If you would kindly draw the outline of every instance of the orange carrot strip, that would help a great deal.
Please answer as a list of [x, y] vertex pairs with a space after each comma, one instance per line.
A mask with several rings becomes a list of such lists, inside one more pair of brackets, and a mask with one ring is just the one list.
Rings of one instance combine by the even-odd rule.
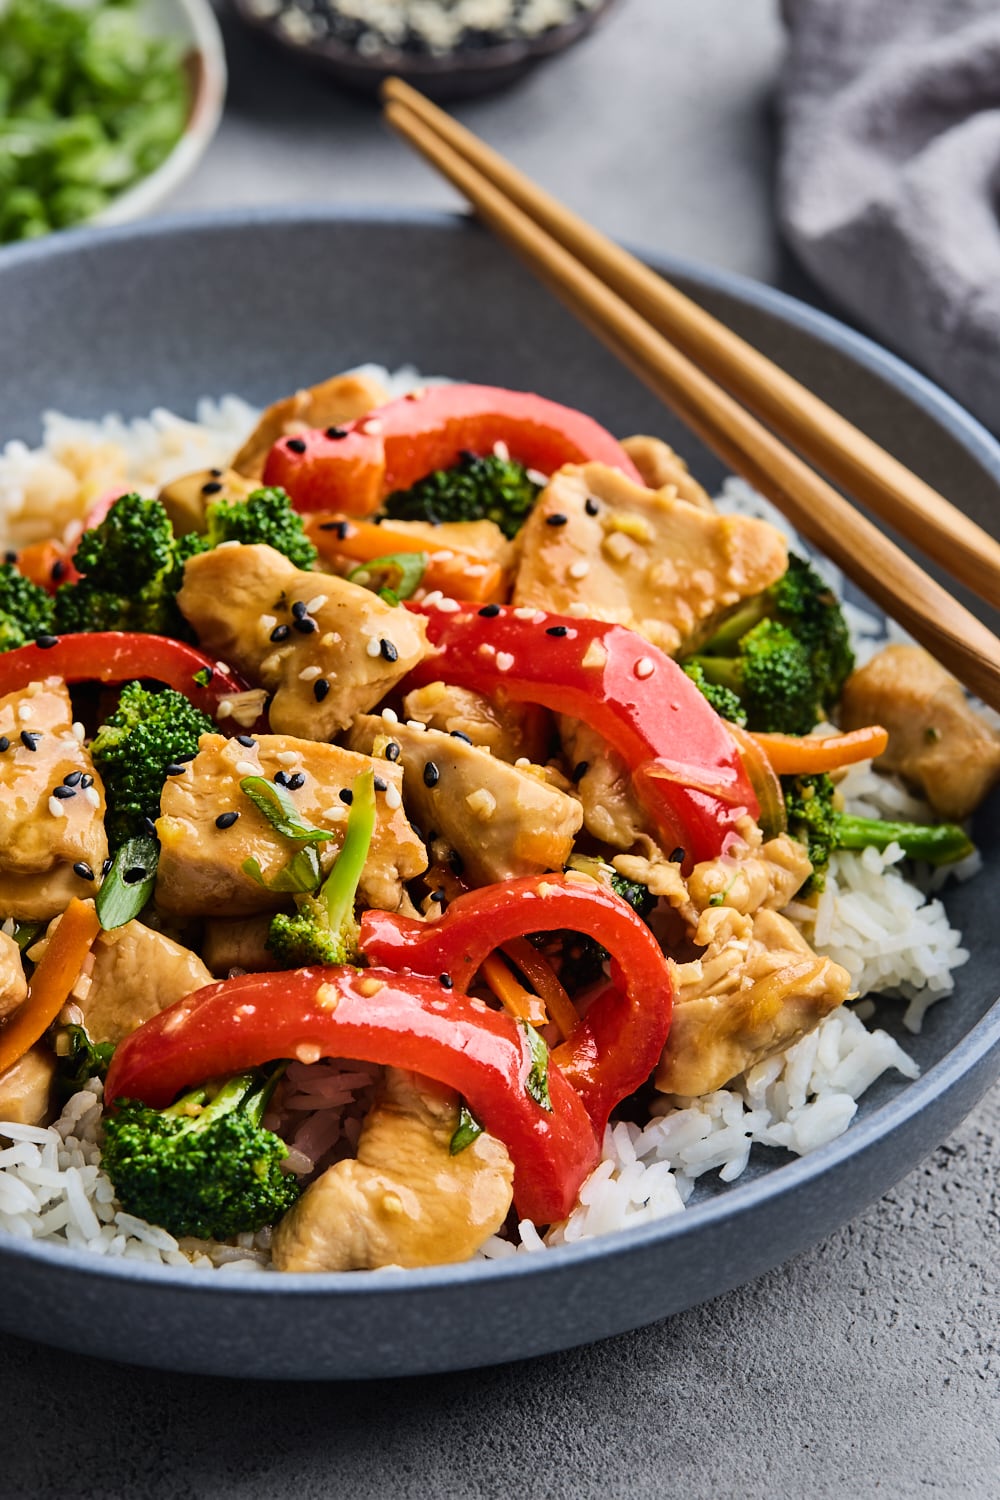
[[32, 977], [27, 998], [18, 1008], [11, 1019], [0, 1031], [0, 1073], [6, 1072], [38, 1041], [66, 1003], [100, 927], [93, 903], [73, 898], [58, 924]]
[[518, 1019], [528, 1022], [536, 1027], [545, 1026], [548, 1018], [543, 1002], [524, 988], [508, 968], [499, 954], [493, 953], [481, 964], [481, 973], [489, 986], [507, 1011]]
[[543, 1002], [551, 1019], [559, 1030], [563, 1039], [567, 1039], [579, 1023], [579, 1016], [568, 994], [547, 959], [525, 938], [517, 938], [503, 945], [503, 951], [528, 979]]
[[795, 736], [776, 733], [753, 733], [752, 738], [766, 754], [775, 773], [781, 775], [818, 774], [880, 756], [888, 745], [888, 731], [881, 726], [871, 725], [849, 732], [826, 736]]
[[[329, 562], [359, 564], [397, 553], [425, 552], [429, 559], [420, 585], [428, 592], [439, 590], [450, 597], [473, 602], [502, 602], [506, 597], [504, 571], [499, 565], [470, 550], [464, 550], [451, 544], [436, 551], [427, 539], [395, 530], [389, 522], [380, 524], [321, 512], [306, 519], [306, 530], [322, 557]], [[335, 523], [337, 529], [323, 529]]]

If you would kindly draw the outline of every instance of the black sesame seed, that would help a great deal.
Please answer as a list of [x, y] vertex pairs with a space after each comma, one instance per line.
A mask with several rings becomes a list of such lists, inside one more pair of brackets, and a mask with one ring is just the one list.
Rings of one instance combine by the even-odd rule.
[[342, 788], [339, 793], [339, 798], [345, 805], [350, 806], [353, 801], [353, 792], [348, 788]]
[[94, 780], [93, 776], [85, 772], [81, 777], [80, 784], [81, 788], [85, 790], [93, 785]]
[[587, 773], [589, 766], [589, 762], [585, 760], [581, 760], [574, 768], [571, 777], [573, 784], [578, 784]]
[[670, 862], [677, 863], [683, 863], [686, 857], [686, 851], [683, 847], [677, 846], [672, 852], [670, 858]]
[[288, 440], [286, 445], [289, 451], [298, 454], [304, 454], [306, 451], [306, 443], [301, 438], [293, 438]]
[[221, 478], [223, 472], [220, 468], [214, 467], [209, 470], [210, 475], [214, 478]]
[[315, 680], [313, 684], [313, 691], [316, 702], [321, 702], [325, 699], [330, 690], [330, 684], [328, 680], [322, 677]]
[[555, 637], [565, 637], [568, 633], [568, 627], [560, 625], [547, 627], [546, 634]]
[[322, 531], [330, 531], [336, 533], [339, 540], [345, 540], [349, 532], [349, 523], [342, 520], [321, 523], [318, 529]]
[[444, 888], [439, 888], [430, 893], [430, 900], [436, 903], [441, 904], [445, 903], [446, 895]]
[[46, 633], [36, 636], [35, 643], [40, 649], [46, 650], [51, 649], [59, 644], [59, 637]]
[[348, 430], [344, 428], [336, 426], [331, 426], [325, 429], [325, 435], [332, 440], [337, 440], [345, 438], [348, 434]]
[[220, 493], [223, 487], [219, 480], [212, 480], [202, 485], [201, 490], [202, 494], [208, 496]]
[[306, 635], [316, 632], [318, 628], [316, 621], [310, 618], [295, 619], [292, 628], [299, 633]]
[[452, 976], [447, 973], [441, 973], [438, 977], [438, 981], [442, 988], [449, 990], [453, 988], [454, 982]]
[[461, 731], [454, 730], [450, 732], [451, 736], [467, 744], [471, 745], [474, 743], [468, 735]]
[[147, 815], [143, 819], [143, 826], [144, 832], [151, 837], [156, 837], [156, 825], [152, 817]]
[[0, 754], [8, 750], [10, 746], [10, 739], [6, 736], [0, 736]]
[[239, 735], [235, 737], [236, 742], [245, 748], [253, 748], [257, 745], [255, 739], [249, 735]]
[[58, 560], [51, 567], [50, 575], [52, 582], [60, 582], [64, 577], [67, 571], [65, 562]]
[[74, 797], [77, 794], [75, 788], [63, 785], [54, 787], [52, 795], [59, 800], [63, 800]]
[[386, 638], [380, 639], [380, 653], [384, 660], [391, 663], [398, 661], [398, 651], [394, 644]]
[[63, 784], [68, 787], [75, 788], [80, 784], [82, 777], [82, 773], [78, 771], [72, 771], [63, 777]]
[[456, 876], [461, 876], [464, 872], [464, 862], [460, 854], [456, 851], [452, 851], [449, 857], [449, 864], [452, 871]]
[[436, 786], [440, 779], [440, 769], [434, 761], [427, 761], [423, 769], [423, 779], [424, 783], [428, 788], [432, 788]]
[[113, 863], [113, 859], [109, 857], [104, 860], [102, 867], [102, 875], [107, 875], [111, 870]]
[[500, 606], [494, 602], [479, 609], [478, 613], [480, 617], [489, 618], [493, 618], [500, 614]]
[[24, 730], [20, 734], [21, 741], [25, 748], [33, 752], [37, 750], [37, 745], [39, 736], [28, 731]]
[[77, 861], [72, 867], [75, 874], [80, 878], [86, 881], [93, 881], [95, 878], [94, 872], [90, 865], [84, 861]]
[[294, 619], [299, 620], [305, 618], [308, 612], [306, 603], [300, 600], [294, 602], [291, 607], [291, 612]]
[[144, 881], [147, 877], [147, 871], [145, 867], [141, 865], [136, 865], [125, 870], [122, 877], [125, 884], [135, 884]]
[[388, 783], [382, 778], [376, 775], [373, 779], [373, 785], [375, 792], [385, 792], [387, 789]]
[[588, 515], [592, 517], [597, 515], [599, 511], [599, 505], [592, 497], [588, 497], [585, 503], [585, 510]]
[[165, 776], [175, 776], [183, 773], [187, 767], [182, 763], [175, 762], [168, 765], [165, 770]]
[[294, 791], [300, 789], [305, 783], [305, 774], [298, 772], [289, 777], [287, 784], [288, 790]]
[[290, 627], [286, 624], [278, 624], [270, 633], [270, 641], [276, 643], [283, 641], [290, 635]]
[[4, 561], [10, 565], [16, 564], [18, 558], [18, 554], [16, 550], [7, 550], [4, 555]]
[[391, 762], [396, 762], [400, 759], [401, 747], [396, 741], [389, 741], [385, 748], [384, 754], [386, 759]]
[[279, 770], [274, 775], [273, 780], [275, 784], [287, 788], [289, 784], [289, 778], [286, 772]]
[[216, 827], [222, 830], [228, 829], [234, 825], [239, 817], [239, 811], [233, 810], [220, 814], [215, 821]]
[[564, 513], [553, 513], [546, 517], [546, 524], [552, 527], [560, 527], [567, 524], [568, 518]]

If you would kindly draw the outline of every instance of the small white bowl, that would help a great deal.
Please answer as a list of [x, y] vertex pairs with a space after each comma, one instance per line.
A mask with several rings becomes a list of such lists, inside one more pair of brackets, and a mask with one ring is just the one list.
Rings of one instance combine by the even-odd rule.
[[120, 194], [88, 222], [102, 226], [119, 224], [139, 218], [156, 208], [192, 173], [214, 136], [220, 120], [226, 92], [227, 70], [223, 43], [217, 20], [208, 0], [146, 0], [143, 9], [154, 34], [177, 38], [185, 47], [187, 63], [192, 82], [192, 102], [186, 129], [168, 156], [157, 169]]

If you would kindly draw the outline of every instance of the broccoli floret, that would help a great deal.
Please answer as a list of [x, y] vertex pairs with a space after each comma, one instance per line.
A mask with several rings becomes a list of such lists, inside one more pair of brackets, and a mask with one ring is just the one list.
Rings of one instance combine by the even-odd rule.
[[353, 783], [351, 807], [344, 842], [331, 872], [317, 894], [295, 896], [296, 910], [294, 914], [278, 913], [271, 921], [266, 945], [283, 968], [356, 964], [358, 931], [355, 915], [355, 897], [374, 832], [376, 813], [373, 772], [360, 773]]
[[61, 631], [102, 630], [126, 630], [189, 637], [190, 633], [174, 600], [182, 579], [183, 562], [188, 552], [176, 542], [169, 518], [161, 503], [132, 493], [118, 498], [102, 522], [83, 533], [74, 556], [74, 564], [83, 577], [77, 582], [60, 586], [55, 599], [56, 627]]
[[295, 1178], [281, 1169], [288, 1148], [277, 1135], [261, 1127], [261, 1118], [282, 1068], [266, 1073], [243, 1073], [229, 1080], [213, 1095], [204, 1087], [192, 1091], [162, 1112], [131, 1100], [118, 1101], [117, 1109], [105, 1117], [102, 1161], [124, 1209], [179, 1236], [223, 1239], [279, 1220], [300, 1194]]
[[644, 920], [648, 917], [656, 905], [657, 899], [647, 887], [638, 882], [629, 880], [616, 872], [610, 876], [610, 888], [622, 899]]
[[[574, 932], [542, 935], [539, 941], [547, 945], [555, 936], [561, 940], [559, 977], [564, 987], [572, 993], [589, 987], [602, 978], [604, 964], [610, 956], [605, 948], [594, 938]], [[645, 921], [657, 904], [657, 898], [641, 883], [629, 880], [604, 866], [599, 877]]]
[[739, 698], [745, 713], [745, 721], [751, 730], [806, 734], [813, 728], [819, 716], [819, 701], [808, 649], [784, 626], [765, 617], [741, 636], [736, 656], [703, 655], [695, 658], [687, 665], [697, 667], [709, 683], [728, 690]]
[[306, 535], [302, 518], [294, 509], [287, 494], [280, 488], [262, 488], [255, 491], [243, 501], [222, 500], [209, 506], [205, 512], [206, 529], [201, 541], [203, 547], [211, 548], [227, 541], [236, 541], [245, 545], [263, 543], [284, 554], [299, 569], [310, 569], [316, 561], [317, 549]]
[[742, 727], [746, 727], [747, 717], [737, 693], [721, 683], [708, 681], [701, 661], [693, 659], [684, 664], [683, 669], [712, 707], [721, 717]]
[[454, 467], [431, 473], [408, 490], [394, 492], [385, 500], [384, 513], [393, 519], [439, 523], [487, 519], [496, 523], [508, 538], [515, 537], [533, 507], [541, 488], [530, 476], [523, 464], [491, 454], [483, 458], [467, 452]]
[[100, 728], [90, 746], [91, 755], [104, 783], [107, 804], [106, 827], [112, 852], [127, 839], [147, 832], [146, 819], [157, 817], [167, 767], [197, 754], [199, 737], [216, 729], [211, 719], [194, 706], [183, 694], [168, 688], [153, 690], [133, 681], [122, 689], [117, 708]]
[[844, 684], [855, 664], [847, 623], [834, 593], [817, 572], [803, 559], [791, 553], [786, 574], [767, 591], [773, 618], [788, 628], [809, 652], [819, 700], [823, 708], [828, 709], [837, 702]]
[[51, 598], [43, 589], [26, 578], [9, 562], [0, 565], [0, 652], [12, 650], [29, 643], [37, 637], [51, 632], [54, 624], [54, 608]]
[[830, 857], [834, 850], [873, 847], [883, 850], [893, 843], [898, 843], [907, 857], [937, 865], [956, 862], [971, 853], [974, 847], [963, 829], [954, 823], [924, 824], [865, 818], [846, 813], [839, 807], [835, 785], [828, 774], [782, 778], [789, 833], [807, 846], [814, 873], [802, 888], [805, 893], [822, 890]]

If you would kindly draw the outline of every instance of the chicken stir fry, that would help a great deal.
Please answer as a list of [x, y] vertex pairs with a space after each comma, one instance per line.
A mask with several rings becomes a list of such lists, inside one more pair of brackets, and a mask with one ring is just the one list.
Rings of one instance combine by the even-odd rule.
[[767, 522], [719, 513], [678, 454], [654, 436], [617, 440], [584, 415], [522, 393], [443, 385], [395, 401], [365, 376], [339, 376], [273, 404], [227, 467], [173, 477], [156, 498], [131, 493], [100, 503], [72, 543], [51, 539], [61, 571], [34, 579], [32, 547], [0, 573], [0, 1120], [45, 1123], [72, 1090], [104, 1079], [103, 1163], [123, 1208], [182, 1237], [225, 1240], [263, 1232], [278, 1270], [324, 1272], [464, 1261], [517, 1220], [558, 1227], [599, 1160], [608, 1120], [634, 1118], [649, 1087], [685, 1100], [718, 1090], [797, 1041], [854, 996], [849, 974], [807, 940], [833, 852], [901, 842], [906, 854], [946, 864], [970, 851], [966, 829], [941, 822], [905, 826], [851, 817], [838, 786], [845, 742], [823, 720], [856, 731], [848, 750], [919, 786], [938, 815], [964, 821], [1000, 777], [1000, 739], [944, 671], [914, 647], [891, 647], [856, 672], [844, 618], [830, 588]]

